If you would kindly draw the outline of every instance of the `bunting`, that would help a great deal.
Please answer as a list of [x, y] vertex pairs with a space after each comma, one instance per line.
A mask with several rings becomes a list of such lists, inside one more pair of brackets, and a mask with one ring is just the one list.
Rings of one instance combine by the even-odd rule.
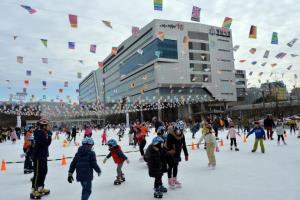
[[291, 69], [293, 65], [289, 65], [287, 68], [287, 70], [290, 70]]
[[71, 49], [75, 49], [75, 42], [68, 42], [68, 48]]
[[263, 58], [268, 58], [269, 56], [270, 51], [268, 50], [266, 50], [264, 54]]
[[103, 24], [108, 27], [112, 29], [112, 23], [109, 21], [102, 20]]
[[244, 60], [239, 60], [240, 63], [242, 63], [246, 62], [245, 58]]
[[277, 66], [277, 63], [273, 63], [272, 62], [271, 67], [275, 68], [273, 67]]
[[79, 63], [84, 64], [84, 61], [83, 60], [79, 60], [78, 59]]
[[78, 27], [77, 20], [77, 15], [75, 15], [69, 14], [69, 18], [70, 26], [73, 28], [77, 28]]
[[140, 32], [140, 28], [135, 26], [133, 26], [132, 29], [132, 35], [134, 36], [138, 36]]
[[47, 86], [47, 82], [46, 81], [42, 81], [42, 86], [45, 87]]
[[251, 62], [252, 65], [256, 65], [257, 63], [257, 61], [255, 61]]
[[188, 36], [184, 36], [183, 41], [183, 47], [184, 49], [188, 49], [189, 47], [189, 42], [190, 40]]
[[255, 54], [256, 52], [256, 48], [252, 48], [248, 51], [252, 54]]
[[63, 93], [63, 89], [59, 89], [59, 93]]
[[162, 11], [163, 4], [163, 0], [154, 0], [154, 10], [158, 11]]
[[293, 58], [299, 56], [296, 54], [290, 54], [291, 58], [292, 56]]
[[96, 45], [95, 44], [91, 44], [90, 47], [90, 52], [92, 53], [96, 53]]
[[31, 70], [27, 70], [26, 72], [26, 76], [31, 76]]
[[288, 53], [281, 52], [279, 53], [275, 56], [277, 59], [283, 59], [287, 54]]
[[137, 53], [141, 55], [143, 54], [143, 50], [141, 49], [137, 49]]
[[252, 76], [253, 72], [252, 70], [249, 74], [249, 76]]
[[42, 63], [47, 64], [48, 64], [48, 58], [40, 58], [42, 59]]
[[98, 67], [101, 68], [103, 68], [104, 65], [102, 61], [101, 63], [99, 60], [98, 65]]
[[29, 85], [29, 80], [24, 80], [24, 83], [26, 87]]
[[222, 28], [225, 29], [230, 29], [232, 22], [232, 18], [228, 17], [225, 17], [224, 22], [223, 20]]
[[77, 78], [80, 79], [82, 78], [82, 73], [78, 72], [77, 74]]
[[23, 57], [21, 56], [17, 56], [17, 63], [23, 64]]
[[156, 34], [157, 38], [158, 38], [162, 41], [164, 41], [165, 33], [160, 31], [161, 32], [159, 32]]
[[193, 6], [192, 10], [191, 21], [201, 22], [200, 21], [200, 16], [201, 8], [197, 7], [198, 6]]
[[258, 38], [257, 37], [257, 27], [253, 25], [251, 25], [249, 33], [249, 38], [254, 39]]
[[68, 81], [65, 81], [64, 83], [64, 87], [68, 87]]
[[272, 33], [271, 44], [278, 44], [278, 33], [277, 32], [274, 32]]
[[40, 39], [43, 45], [47, 48], [47, 44], [48, 40], [46, 39]]
[[19, 5], [30, 13], [28, 14], [33, 14], [37, 12], [37, 11], [29, 6], [23, 5]]
[[298, 38], [296, 38], [292, 39], [289, 43], [288, 41], [287, 46], [292, 47], [293, 47], [293, 45], [297, 42]]
[[237, 52], [236, 51], [240, 48], [240, 45], [236, 45], [233, 47], [233, 51]]
[[265, 62], [260, 65], [263, 66], [264, 66], [268, 63], [266, 62]]
[[118, 50], [117, 47], [112, 47], [111, 55], [112, 53], [112, 55], [116, 55]]

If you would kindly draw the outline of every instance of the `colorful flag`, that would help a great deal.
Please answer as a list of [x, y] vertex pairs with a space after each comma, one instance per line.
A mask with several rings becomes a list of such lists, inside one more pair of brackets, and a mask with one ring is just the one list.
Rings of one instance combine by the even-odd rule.
[[293, 65], [289, 65], [287, 68], [287, 70], [290, 70], [291, 69]]
[[289, 43], [288, 41], [287, 46], [292, 47], [293, 47], [293, 45], [297, 42], [298, 38], [296, 38], [292, 39]]
[[251, 62], [252, 65], [256, 65], [257, 63], [257, 61], [255, 61]]
[[47, 83], [46, 81], [42, 81], [43, 88], [44, 87], [46, 87]]
[[193, 6], [192, 10], [191, 21], [201, 22], [200, 21], [200, 16], [201, 8], [197, 7], [198, 6]]
[[236, 51], [240, 48], [240, 45], [236, 45], [233, 47], [233, 51], [237, 52]]
[[272, 63], [274, 64], [270, 64], [272, 65], [270, 66], [274, 68], [276, 65], [277, 67], [277, 63]]
[[133, 26], [132, 29], [132, 35], [134, 36], [138, 36], [138, 35], [140, 32], [140, 28], [138, 27]]
[[29, 84], [29, 80], [24, 80], [25, 87], [26, 86], [30, 85]]
[[256, 48], [252, 48], [248, 51], [252, 54], [255, 54], [256, 52]]
[[68, 48], [71, 49], [75, 49], [75, 42], [68, 42]]
[[48, 71], [49, 75], [52, 75], [52, 71], [50, 71], [52, 70]]
[[161, 11], [162, 11], [163, 4], [163, 0], [154, 0], [154, 10]]
[[78, 79], [82, 78], [82, 73], [78, 72], [77, 74], [77, 78], [80, 78]]
[[112, 47], [111, 55], [112, 53], [112, 55], [116, 55], [118, 51], [117, 47]]
[[31, 76], [31, 70], [27, 70], [26, 73], [27, 76]]
[[263, 58], [268, 58], [269, 56], [270, 51], [268, 50], [266, 50], [264, 54]]
[[278, 33], [277, 32], [273, 32], [272, 35], [271, 44], [278, 44]]
[[184, 36], [183, 41], [183, 47], [184, 49], [188, 49], [189, 45], [190, 38], [188, 36]]
[[165, 33], [160, 31], [161, 32], [159, 32], [156, 34], [157, 38], [158, 38], [162, 41], [164, 41]]
[[42, 63], [47, 64], [48, 64], [48, 58], [42, 58]]
[[263, 74], [263, 72], [261, 72], [257, 75], [262, 76]]
[[23, 93], [27, 93], [27, 88], [23, 88]]
[[290, 54], [291, 57], [297, 57], [299, 55], [295, 54]]
[[253, 72], [252, 70], [249, 74], [249, 76], [252, 76]]
[[96, 53], [96, 45], [95, 44], [91, 44], [90, 47], [90, 52], [92, 53]]
[[230, 29], [232, 22], [232, 18], [228, 17], [225, 17], [224, 22], [223, 20], [222, 28], [225, 29]]
[[266, 62], [265, 62], [260, 65], [263, 66], [264, 66], [268, 63]]
[[252, 24], [250, 30], [249, 34], [249, 38], [254, 39], [258, 38], [257, 37], [257, 27], [253, 25]]
[[297, 79], [298, 78], [297, 74], [294, 74], [294, 78]]
[[239, 60], [240, 64], [241, 63], [247, 62], [246, 61], [244, 58], [243, 60]]
[[30, 13], [28, 14], [33, 14], [37, 12], [37, 11], [29, 6], [23, 5], [19, 5], [23, 8], [25, 9]]
[[43, 95], [43, 99], [45, 100], [46, 99], [46, 95]]
[[98, 67], [101, 68], [103, 68], [104, 65], [102, 64], [104, 63], [99, 61], [98, 63]]
[[13, 35], [13, 39], [16, 40], [18, 36], [15, 35], [14, 37]]
[[79, 93], [79, 89], [76, 89], [76, 93]]
[[40, 39], [42, 43], [46, 48], [47, 46], [47, 39]]
[[279, 53], [275, 56], [277, 59], [283, 59], [287, 54], [288, 53], [281, 52]]
[[69, 14], [69, 21], [72, 28], [77, 28], [78, 27], [77, 20], [77, 15], [75, 15]]
[[23, 64], [23, 57], [21, 56], [17, 56], [17, 63]]
[[64, 83], [64, 87], [68, 87], [68, 81], [65, 81]]
[[59, 93], [63, 93], [63, 89], [59, 89]]
[[77, 60], [82, 64], [84, 64], [84, 61], [82, 60]]
[[110, 21], [108, 21], [102, 20], [103, 24], [112, 29], [112, 25]]

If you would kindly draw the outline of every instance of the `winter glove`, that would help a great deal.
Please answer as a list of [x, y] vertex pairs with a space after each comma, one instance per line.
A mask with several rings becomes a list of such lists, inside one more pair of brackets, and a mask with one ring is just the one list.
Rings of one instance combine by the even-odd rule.
[[188, 155], [186, 156], [185, 157], [185, 161], [188, 161], [188, 157], [189, 159]]
[[217, 148], [216, 146], [216, 152], [219, 152], [220, 151], [218, 146]]
[[130, 162], [129, 159], [126, 159], [127, 164], [131, 163]]
[[69, 174], [68, 178], [68, 182], [71, 183], [74, 181], [73, 176]]
[[103, 161], [103, 164], [105, 164], [107, 160], [107, 159], [106, 157]]

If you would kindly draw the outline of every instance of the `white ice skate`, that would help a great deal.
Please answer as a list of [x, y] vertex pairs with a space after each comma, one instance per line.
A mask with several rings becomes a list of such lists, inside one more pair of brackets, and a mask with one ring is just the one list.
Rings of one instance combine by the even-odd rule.
[[181, 188], [182, 186], [182, 184], [178, 181], [176, 177], [174, 177], [173, 180], [174, 183], [176, 188]]

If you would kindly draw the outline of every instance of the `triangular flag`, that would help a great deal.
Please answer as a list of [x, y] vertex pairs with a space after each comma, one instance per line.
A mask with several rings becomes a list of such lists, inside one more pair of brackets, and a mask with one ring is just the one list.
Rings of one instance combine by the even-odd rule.
[[31, 70], [27, 70], [26, 73], [27, 76], [31, 76]]
[[256, 39], [257, 37], [257, 27], [253, 25], [251, 25], [249, 33], [249, 38]]
[[255, 61], [251, 62], [252, 65], [256, 65], [257, 63], [257, 61]]
[[143, 54], [143, 50], [141, 49], [137, 49], [137, 53], [141, 55]]
[[29, 80], [24, 80], [24, 83], [27, 87], [29, 84]]
[[264, 66], [268, 63], [266, 62], [265, 62], [260, 65], [263, 66]]
[[294, 78], [297, 79], [298, 78], [297, 74], [294, 74]]
[[275, 56], [277, 59], [283, 59], [287, 54], [288, 53], [281, 52], [279, 53]]
[[256, 48], [252, 48], [248, 51], [252, 54], [255, 54], [256, 52]]
[[259, 76], [263, 75], [263, 72], [261, 72], [260, 71]]
[[77, 15], [75, 15], [69, 14], [69, 21], [72, 28], [77, 28], [78, 27], [77, 20]]
[[252, 76], [253, 72], [252, 70], [249, 74], [249, 76]]
[[47, 47], [47, 39], [41, 39], [42, 44], [46, 47]]
[[80, 78], [78, 79], [82, 78], [82, 75], [79, 71], [77, 74], [77, 78]]
[[84, 61], [82, 60], [77, 60], [82, 64], [84, 64]]
[[273, 63], [272, 65], [271, 63], [271, 67], [273, 67], [277, 66], [277, 63]]
[[246, 60], [239, 60], [240, 63], [242, 63], [246, 62]]
[[112, 55], [116, 55], [118, 51], [117, 47], [112, 47], [111, 55], [112, 53]]
[[108, 21], [102, 20], [103, 23], [108, 27], [112, 29], [112, 26], [110, 21]]
[[154, 0], [154, 10], [161, 11], [162, 11], [163, 4], [163, 0]]
[[48, 58], [42, 58], [42, 63], [47, 64], [48, 64]]
[[103, 68], [104, 65], [102, 64], [104, 63], [99, 61], [98, 63], [98, 67], [101, 68]]
[[297, 57], [299, 55], [295, 54], [290, 54], [291, 57]]
[[161, 53], [160, 51], [155, 51], [155, 55], [158, 59], [160, 57]]
[[14, 37], [13, 35], [13, 39], [16, 40], [18, 36], [15, 35]]
[[287, 68], [287, 70], [290, 70], [291, 69], [293, 65], [289, 65]]
[[140, 28], [138, 27], [133, 26], [132, 29], [132, 35], [134, 36], [138, 36], [138, 35], [140, 32]]
[[270, 51], [268, 50], [266, 50], [264, 54], [263, 58], [268, 58]]
[[233, 51], [237, 52], [236, 51], [240, 48], [240, 45], [236, 45], [233, 47]]
[[46, 87], [47, 83], [46, 81], [42, 81], [43, 88], [44, 87]]
[[68, 48], [71, 49], [75, 49], [75, 42], [68, 42]]
[[52, 71], [48, 71], [49, 75], [52, 75]]
[[277, 32], [274, 32], [272, 33], [271, 44], [278, 44], [278, 33]]
[[90, 52], [92, 53], [96, 53], [96, 45], [95, 44], [91, 44], [90, 47]]
[[299, 38], [296, 38], [292, 39], [289, 43], [288, 41], [287, 46], [292, 47], [293, 47], [293, 46], [296, 42], [298, 39]]
[[224, 22], [223, 20], [222, 28], [225, 29], [230, 29], [232, 22], [232, 18], [228, 17], [225, 17]]
[[64, 87], [68, 87], [68, 81], [65, 81], [64, 83]]
[[184, 36], [183, 41], [183, 45], [184, 49], [188, 49], [189, 48], [189, 44], [190, 38], [188, 36]]
[[157, 38], [158, 38], [162, 41], [164, 41], [165, 33], [160, 31], [161, 32], [159, 32], [156, 34]]
[[201, 8], [197, 7], [198, 6], [193, 6], [192, 10], [191, 21], [201, 22], [200, 21], [200, 16]]
[[17, 56], [17, 63], [23, 64], [23, 57], [21, 56]]
[[59, 93], [63, 93], [63, 89], [59, 89]]
[[28, 14], [33, 14], [37, 12], [37, 11], [29, 6], [23, 5], [19, 5], [23, 8], [25, 9], [30, 13]]

